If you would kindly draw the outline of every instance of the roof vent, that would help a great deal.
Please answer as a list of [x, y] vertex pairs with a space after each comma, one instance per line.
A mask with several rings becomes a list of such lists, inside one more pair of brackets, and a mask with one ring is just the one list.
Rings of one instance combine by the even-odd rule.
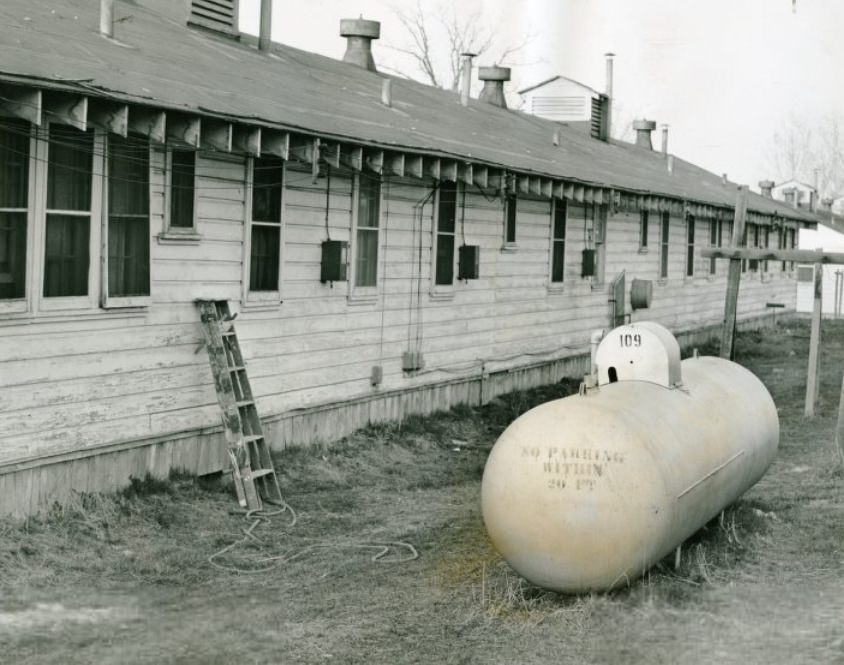
[[772, 191], [775, 185], [774, 181], [768, 180], [763, 180], [758, 183], [760, 189], [761, 195], [768, 198], [772, 198]]
[[605, 141], [609, 140], [610, 115], [611, 99], [606, 95], [601, 94], [591, 99], [590, 134], [593, 138]]
[[340, 23], [340, 35], [347, 38], [347, 48], [343, 57], [343, 61], [371, 71], [377, 71], [372, 54], [371, 45], [372, 40], [380, 38], [380, 22], [360, 18], [358, 19], [342, 19]]
[[190, 0], [190, 13], [187, 24], [201, 27], [229, 35], [238, 35], [238, 0]]
[[651, 133], [656, 127], [656, 122], [642, 119], [643, 120], [634, 120], [632, 124], [633, 128], [636, 132], [636, 145], [652, 150], [653, 150], [651, 137]]
[[507, 105], [504, 93], [504, 83], [510, 80], [511, 76], [511, 69], [505, 67], [491, 66], [489, 67], [480, 67], [478, 73], [478, 79], [484, 82], [484, 86], [479, 96], [479, 100], [507, 109]]

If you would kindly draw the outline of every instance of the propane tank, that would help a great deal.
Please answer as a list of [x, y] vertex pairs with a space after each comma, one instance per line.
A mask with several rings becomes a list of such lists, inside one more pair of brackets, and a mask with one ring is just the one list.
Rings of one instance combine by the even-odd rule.
[[649, 321], [617, 327], [605, 336], [595, 352], [596, 387], [536, 407], [515, 420], [498, 439], [486, 463], [482, 484], [482, 514], [492, 543], [515, 570], [536, 585], [563, 592], [606, 590], [629, 583], [665, 556], [759, 480], [775, 458], [779, 437], [778, 412], [765, 386], [752, 373], [737, 364], [713, 356], [680, 360], [679, 345], [668, 330]]

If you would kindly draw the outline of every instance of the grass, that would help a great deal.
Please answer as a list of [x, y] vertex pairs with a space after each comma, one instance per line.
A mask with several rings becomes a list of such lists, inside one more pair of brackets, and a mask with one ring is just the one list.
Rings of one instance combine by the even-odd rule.
[[[781, 414], [780, 456], [759, 484], [683, 544], [679, 568], [671, 555], [629, 586], [606, 594], [567, 596], [534, 587], [515, 573], [489, 544], [480, 514], [479, 489], [485, 459], [496, 438], [512, 419], [536, 404], [575, 392], [576, 380], [501, 397], [481, 408], [468, 407], [365, 429], [335, 444], [287, 450], [276, 458], [283, 489], [299, 518], [294, 527], [285, 513], [261, 522], [251, 531], [228, 489], [181, 475], [162, 481], [146, 477], [115, 496], [79, 495], [68, 505], [26, 522], [0, 521], [0, 640], [9, 663], [280, 663], [844, 663], [841, 618], [844, 614], [844, 472], [831, 440], [844, 362], [844, 326], [826, 321], [818, 417], [802, 418], [808, 326], [799, 320], [767, 332], [739, 334], [736, 356], [768, 385]], [[214, 561], [242, 570], [270, 568], [261, 574], [227, 572], [210, 565], [208, 558], [235, 543]], [[380, 543], [390, 548], [382, 561], [372, 561]], [[398, 542], [411, 543], [419, 555], [413, 560]]]

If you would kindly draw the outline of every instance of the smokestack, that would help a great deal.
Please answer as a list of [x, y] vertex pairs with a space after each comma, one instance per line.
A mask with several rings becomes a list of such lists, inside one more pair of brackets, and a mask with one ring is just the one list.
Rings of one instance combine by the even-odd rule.
[[605, 54], [606, 60], [606, 70], [605, 93], [607, 97], [606, 118], [606, 129], [607, 137], [611, 136], [613, 96], [613, 63], [614, 53], [609, 52]]
[[470, 94], [472, 63], [473, 59], [477, 54], [469, 52], [460, 53], [462, 59], [461, 78], [460, 84], [461, 98], [461, 104], [464, 106], [468, 106]]
[[664, 155], [668, 155], [668, 138], [669, 124], [662, 124], [662, 145], [661, 150]]
[[114, 32], [114, 0], [100, 0], [100, 34], [109, 38], [113, 38]]
[[270, 49], [271, 39], [272, 4], [272, 0], [261, 0], [261, 6], [258, 49], [262, 51], [267, 51]]
[[763, 180], [758, 183], [760, 189], [761, 195], [767, 198], [772, 198], [772, 190], [775, 185], [774, 181], [768, 180]]
[[484, 86], [479, 96], [479, 100], [507, 109], [507, 105], [504, 93], [504, 83], [510, 80], [511, 72], [510, 68], [494, 66], [489, 67], [479, 67], [478, 78], [484, 82]]
[[634, 130], [636, 131], [636, 144], [639, 146], [644, 147], [652, 151], [653, 149], [651, 138], [651, 133], [656, 127], [656, 122], [642, 119], [643, 120], [634, 120], [632, 125]]
[[361, 19], [342, 19], [340, 23], [340, 35], [347, 38], [347, 48], [343, 58], [343, 61], [371, 71], [377, 71], [371, 51], [371, 41], [380, 37], [380, 22]]

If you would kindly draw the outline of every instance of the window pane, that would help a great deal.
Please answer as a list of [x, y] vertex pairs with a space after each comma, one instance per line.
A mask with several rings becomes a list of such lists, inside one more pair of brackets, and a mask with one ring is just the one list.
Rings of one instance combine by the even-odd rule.
[[364, 227], [377, 228], [379, 225], [379, 212], [380, 182], [369, 177], [360, 176], [360, 188], [358, 202], [358, 227]]
[[278, 291], [279, 261], [280, 226], [252, 225], [251, 230], [250, 273], [250, 291]]
[[194, 198], [196, 153], [192, 151], [177, 150], [172, 152], [172, 161], [170, 211], [170, 226], [177, 228], [194, 228]]
[[28, 190], [29, 153], [29, 124], [22, 122], [16, 122], [7, 119], [0, 127], [0, 208], [27, 208]]
[[357, 254], [355, 276], [355, 286], [361, 286], [374, 287], [377, 283], [378, 249], [378, 234], [377, 230], [365, 229], [359, 229], [357, 233]]
[[149, 295], [149, 233], [148, 218], [142, 217], [110, 216], [108, 232], [109, 249], [108, 258], [108, 276], [109, 296], [132, 296]]
[[90, 211], [91, 197], [93, 147], [93, 131], [83, 132], [76, 129], [60, 125], [51, 125], [49, 131], [47, 206], [48, 210], [63, 210]]
[[449, 234], [438, 234], [437, 240], [435, 284], [440, 285], [451, 285], [453, 282], [454, 246], [454, 236]]
[[109, 212], [108, 235], [108, 292], [110, 296], [130, 296], [149, 295], [149, 146], [146, 140], [131, 138], [109, 137], [109, 169], [108, 194]]
[[25, 294], [25, 272], [26, 250], [27, 212], [0, 212], [0, 299], [22, 298]]
[[506, 223], [505, 242], [510, 243], [516, 243], [516, 226], [517, 200], [515, 196], [508, 196], [506, 203]]
[[89, 234], [90, 218], [86, 216], [48, 214], [46, 222], [44, 292], [44, 297], [83, 296], [88, 294], [89, 248]]
[[565, 239], [566, 233], [566, 202], [555, 198], [554, 209], [554, 225], [553, 238], [557, 240], [561, 240]]
[[254, 160], [252, 206], [252, 220], [257, 221], [281, 223], [281, 209], [283, 166], [283, 160], [276, 158], [259, 158]]
[[648, 231], [649, 211], [643, 210], [640, 214], [640, 247], [645, 248], [648, 246]]
[[554, 241], [553, 245], [552, 266], [552, 282], [560, 282], [564, 281], [564, 267], [565, 245], [565, 241]]
[[444, 232], [453, 233], [455, 228], [457, 205], [457, 188], [456, 183], [444, 182], [440, 186], [437, 228], [439, 232]]

